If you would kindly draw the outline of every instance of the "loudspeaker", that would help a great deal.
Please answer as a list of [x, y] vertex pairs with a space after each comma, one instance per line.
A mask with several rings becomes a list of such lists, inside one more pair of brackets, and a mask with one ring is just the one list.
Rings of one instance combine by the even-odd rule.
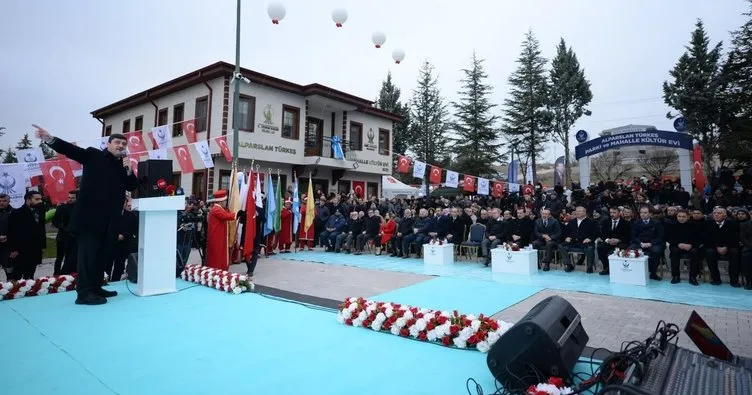
[[144, 193], [147, 195], [138, 197], [157, 197], [162, 195], [162, 191], [159, 190], [157, 186], [157, 181], [162, 179], [169, 184], [171, 184], [173, 175], [172, 164], [172, 160], [161, 160], [149, 159], [138, 164], [138, 175], [139, 181], [142, 187], [139, 193]]
[[126, 270], [125, 271], [127, 275], [128, 281], [134, 283], [138, 282], [138, 253], [130, 253], [127, 258]]
[[540, 382], [545, 382], [548, 377], [560, 377], [570, 384], [571, 373], [589, 339], [581, 324], [581, 318], [579, 314], [569, 302], [558, 296], [552, 296], [543, 300], [534, 307], [520, 320], [499, 338], [489, 351], [487, 357], [487, 364], [492, 374], [508, 391], [523, 390]]

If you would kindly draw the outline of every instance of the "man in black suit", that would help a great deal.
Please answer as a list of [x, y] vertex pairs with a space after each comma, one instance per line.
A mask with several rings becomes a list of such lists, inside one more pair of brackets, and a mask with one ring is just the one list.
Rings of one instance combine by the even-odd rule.
[[742, 246], [741, 261], [740, 263], [741, 269], [746, 278], [745, 290], [752, 290], [752, 220], [748, 220], [740, 224], [740, 242]]
[[53, 275], [70, 274], [76, 272], [76, 256], [74, 255], [77, 251], [75, 244], [75, 240], [68, 230], [72, 209], [76, 201], [77, 195], [77, 190], [68, 192], [68, 201], [56, 208], [51, 222], [58, 230], [56, 238], [57, 245], [56, 258], [53, 271]]
[[689, 280], [690, 284], [697, 286], [698, 284], [697, 277], [699, 273], [699, 252], [701, 228], [689, 220], [689, 213], [684, 209], [680, 209], [676, 215], [676, 221], [669, 224], [666, 233], [669, 245], [672, 277], [671, 283], [675, 284], [680, 282], [680, 263], [681, 259], [690, 259], [690, 269]]
[[628, 221], [621, 219], [621, 210], [617, 207], [611, 207], [609, 210], [609, 218], [601, 223], [600, 234], [601, 241], [597, 246], [597, 253], [600, 261], [603, 267], [599, 275], [610, 275], [609, 268], [608, 256], [612, 254], [616, 248], [624, 249], [629, 245], [631, 234], [631, 227]]
[[77, 300], [75, 304], [96, 305], [107, 303], [105, 298], [117, 296], [116, 292], [102, 289], [103, 275], [106, 265], [114, 259], [114, 251], [118, 236], [117, 231], [126, 197], [124, 192], [138, 189], [138, 180], [124, 160], [126, 156], [127, 139], [121, 134], [110, 134], [106, 148], [102, 150], [91, 147], [84, 149], [53, 136], [43, 128], [33, 125], [36, 129], [35, 135], [54, 150], [83, 165], [83, 170], [77, 202], [73, 209], [69, 230], [78, 240]]
[[449, 228], [449, 232], [445, 236], [449, 243], [458, 244], [462, 243], [466, 239], [466, 235], [468, 231], [465, 220], [461, 217], [461, 209], [458, 207], [453, 207], [450, 211], [450, 215], [449, 219], [450, 223]]
[[705, 257], [711, 276], [711, 285], [721, 285], [721, 280], [718, 265], [718, 260], [726, 260], [729, 264], [729, 273], [730, 285], [733, 287], [740, 287], [739, 281], [739, 258], [740, 228], [738, 223], [732, 220], [727, 219], [726, 209], [719, 207], [715, 207], [712, 212], [712, 221], [708, 222], [705, 232], [703, 232], [704, 238], [703, 246], [705, 250]]
[[533, 228], [533, 239], [532, 245], [536, 250], [545, 249], [545, 254], [543, 260], [543, 264], [542, 271], [550, 271], [550, 264], [553, 259], [553, 252], [557, 245], [562, 233], [561, 226], [558, 221], [551, 216], [551, 212], [548, 208], [541, 209], [541, 218], [535, 221]]
[[410, 252], [403, 249], [403, 238], [411, 234], [413, 230], [414, 219], [412, 216], [412, 210], [408, 209], [404, 209], [403, 215], [397, 226], [397, 231], [394, 237], [393, 246], [393, 257], [401, 257]]
[[[574, 267], [571, 262], [570, 252], [580, 252], [584, 254], [584, 258], [587, 262], [587, 273], [593, 273], [595, 253], [595, 242], [599, 235], [598, 224], [593, 220], [587, 217], [587, 209], [581, 205], [575, 208], [575, 218], [569, 221], [563, 232], [564, 242], [558, 245], [558, 249], [559, 253], [562, 257], [566, 272], [574, 271]], [[583, 259], [581, 256], [580, 263]]]
[[13, 269], [13, 277], [8, 280], [33, 279], [36, 268], [42, 261], [43, 250], [46, 246], [46, 236], [44, 210], [41, 194], [37, 191], [28, 191], [24, 197], [24, 205], [12, 211], [9, 216], [8, 223], [9, 264]]
[[662, 280], [657, 274], [657, 269], [665, 247], [664, 229], [661, 222], [651, 218], [650, 206], [644, 205], [639, 208], [639, 214], [640, 218], [634, 221], [632, 225], [631, 248], [636, 249], [641, 249], [647, 253], [649, 266], [650, 278], [656, 281]]
[[490, 250], [495, 248], [500, 244], [504, 242], [507, 231], [507, 224], [501, 216], [501, 211], [497, 208], [493, 208], [491, 211], [491, 218], [487, 221], [486, 226], [485, 238], [481, 243], [481, 251], [485, 260], [484, 264], [487, 266], [491, 263], [491, 254]]
[[508, 227], [509, 227], [507, 239], [508, 241], [516, 244], [522, 248], [530, 245], [533, 231], [533, 222], [523, 207], [516, 210], [516, 217], [509, 222]]
[[8, 256], [10, 252], [7, 241], [8, 239], [8, 218], [13, 209], [10, 205], [10, 199], [9, 195], [0, 192], [0, 267], [6, 271], [6, 276], [10, 279], [13, 268], [9, 266], [9, 258]]

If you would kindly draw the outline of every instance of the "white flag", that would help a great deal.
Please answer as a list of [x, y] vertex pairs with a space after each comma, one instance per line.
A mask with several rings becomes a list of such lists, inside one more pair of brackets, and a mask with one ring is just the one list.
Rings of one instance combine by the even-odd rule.
[[104, 150], [106, 149], [109, 141], [109, 136], [105, 136], [94, 140], [91, 146], [97, 149]]
[[30, 186], [30, 180], [28, 170], [28, 166], [22, 163], [16, 163], [12, 164], [0, 164], [0, 192], [8, 195], [10, 200], [11, 207], [18, 208], [24, 205], [24, 196], [26, 192], [27, 185]]
[[167, 154], [167, 150], [165, 149], [154, 149], [156, 150], [152, 150], [148, 151], [149, 160], [150, 159], [160, 160], [164, 160], [168, 159]]
[[520, 184], [516, 183], [510, 183], [509, 182], [508, 187], [510, 193], [519, 192], [520, 190]]
[[477, 191], [479, 195], [489, 195], [489, 180], [484, 178], [478, 177], [478, 189]]
[[35, 147], [33, 148], [25, 149], [21, 149], [16, 151], [16, 156], [19, 163], [25, 163], [28, 171], [28, 175], [31, 177], [41, 176], [42, 174], [39, 164], [40, 162], [44, 162], [45, 160], [41, 147]]
[[424, 179], [425, 175], [426, 163], [422, 162], [416, 160], [415, 162], [414, 160], [413, 171], [413, 177], [417, 178]]
[[158, 126], [151, 129], [151, 135], [153, 139], [156, 143], [158, 148], [161, 149], [171, 148], [173, 145], [172, 139], [172, 135], [170, 129], [170, 125], [161, 125], [163, 126]]
[[453, 171], [447, 170], [446, 179], [445, 178], [445, 183], [447, 187], [457, 188], [458, 186], [458, 173]]
[[194, 145], [199, 154], [200, 157], [206, 168], [213, 168], [214, 166], [213, 160], [208, 143], [205, 139], [200, 141], [197, 141]]

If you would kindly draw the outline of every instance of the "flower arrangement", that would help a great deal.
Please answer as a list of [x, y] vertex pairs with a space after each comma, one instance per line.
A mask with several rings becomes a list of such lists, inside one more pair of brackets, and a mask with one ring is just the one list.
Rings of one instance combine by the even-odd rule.
[[255, 285], [249, 280], [248, 276], [195, 264], [186, 266], [181, 274], [183, 280], [207, 286], [218, 290], [235, 294], [239, 294], [243, 292], [253, 291]]
[[417, 308], [405, 305], [372, 301], [361, 298], [348, 298], [339, 307], [336, 321], [349, 326], [368, 328], [378, 332], [389, 332], [395, 335], [412, 338], [423, 341], [437, 343], [448, 347], [465, 348], [474, 348], [483, 353], [487, 352], [491, 347], [512, 325], [503, 321], [492, 319], [483, 315], [478, 316], [461, 314], [456, 311], [450, 312]]
[[613, 253], [619, 257], [630, 258], [638, 258], [644, 255], [641, 249], [636, 249], [638, 250], [628, 248], [624, 250], [621, 250], [617, 248]]
[[429, 245], [439, 245], [439, 246], [443, 245], [447, 243], [447, 240], [445, 239], [439, 239], [438, 237], [434, 237], [429, 241]]
[[546, 383], [540, 383], [536, 385], [532, 385], [526, 390], [525, 395], [562, 395], [574, 393], [570, 387], [566, 387], [564, 383], [563, 379], [556, 377], [550, 377]]
[[22, 280], [7, 282], [0, 282], [0, 300], [7, 300], [40, 295], [59, 293], [74, 290], [76, 285], [76, 274], [71, 275], [64, 275], [48, 277], [43, 277], [33, 280]]

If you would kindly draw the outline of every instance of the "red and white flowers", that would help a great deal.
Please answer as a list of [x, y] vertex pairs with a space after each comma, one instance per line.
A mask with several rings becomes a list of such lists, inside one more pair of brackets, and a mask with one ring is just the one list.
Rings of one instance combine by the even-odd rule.
[[248, 276], [194, 264], [195, 265], [187, 265], [181, 274], [181, 278], [186, 281], [192, 282], [214, 288], [218, 290], [235, 294], [239, 294], [243, 292], [253, 291], [254, 287], [253, 282], [249, 280]]
[[74, 290], [76, 285], [76, 274], [71, 275], [64, 275], [49, 277], [43, 277], [33, 280], [22, 280], [7, 282], [0, 282], [0, 300], [7, 300], [40, 295], [59, 293]]
[[614, 254], [619, 257], [628, 258], [637, 258], [643, 256], [643, 251], [640, 249], [636, 249], [638, 250], [628, 248], [624, 250], [620, 250], [619, 248], [615, 249]]
[[547, 383], [541, 383], [536, 385], [532, 385], [526, 390], [525, 395], [564, 395], [573, 393], [573, 391], [570, 387], [566, 387], [562, 379], [557, 377], [550, 377]]
[[457, 312], [437, 311], [397, 304], [371, 301], [363, 298], [348, 298], [340, 305], [337, 317], [338, 322], [351, 326], [369, 328], [375, 331], [390, 332], [395, 335], [461, 348], [474, 348], [484, 353], [488, 351], [501, 335], [513, 325], [502, 321], [492, 319], [481, 314], [478, 316], [461, 314]]

